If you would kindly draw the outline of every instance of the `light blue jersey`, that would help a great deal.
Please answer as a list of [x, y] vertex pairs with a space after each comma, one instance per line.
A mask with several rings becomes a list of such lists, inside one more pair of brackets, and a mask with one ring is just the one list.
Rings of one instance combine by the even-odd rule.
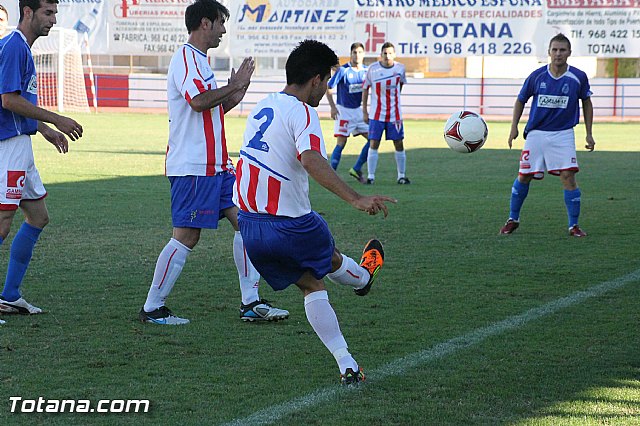
[[545, 65], [532, 73], [526, 80], [518, 96], [518, 100], [524, 104], [533, 96], [529, 118], [524, 131], [524, 138], [531, 130], [554, 131], [566, 130], [574, 127], [578, 124], [580, 111], [579, 100], [588, 99], [592, 94], [587, 76], [584, 72], [572, 66], [568, 66], [567, 71], [561, 76], [556, 78], [549, 72], [549, 66]]
[[336, 103], [347, 108], [356, 108], [360, 107], [362, 100], [363, 83], [367, 72], [367, 67], [364, 66], [359, 70], [354, 69], [349, 62], [337, 69], [328, 83], [328, 87], [332, 89], [337, 86], [337, 99]]
[[[16, 30], [0, 40], [0, 94], [16, 92], [33, 105], [37, 105], [37, 80], [35, 67], [30, 48], [23, 34]], [[18, 115], [8, 110], [3, 108], [0, 100], [0, 141], [24, 134], [33, 135], [37, 130], [37, 120]]]

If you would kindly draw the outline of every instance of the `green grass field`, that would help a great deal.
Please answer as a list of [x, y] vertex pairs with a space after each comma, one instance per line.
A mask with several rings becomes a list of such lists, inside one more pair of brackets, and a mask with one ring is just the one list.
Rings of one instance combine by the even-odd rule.
[[[408, 425], [583, 425], [640, 424], [640, 196], [640, 124], [595, 123], [596, 152], [584, 152], [582, 125], [577, 128], [582, 196], [581, 225], [590, 235], [581, 240], [568, 238], [561, 182], [553, 176], [532, 184], [517, 233], [506, 237], [496, 235], [507, 216], [510, 188], [516, 173], [521, 141], [511, 150], [505, 149], [509, 123], [490, 123], [490, 138], [485, 148], [471, 155], [454, 154], [441, 139], [442, 121], [410, 121], [406, 123], [409, 186], [395, 185], [395, 165], [390, 142], [383, 145], [375, 187], [361, 186], [346, 175], [364, 139], [350, 139], [338, 173], [361, 192], [386, 194], [398, 198], [387, 219], [358, 212], [314, 183], [311, 189], [312, 206], [328, 221], [340, 250], [356, 259], [368, 238], [377, 237], [385, 243], [386, 263], [372, 292], [365, 298], [355, 297], [349, 289], [328, 283], [329, 294], [352, 353], [369, 374], [366, 384], [355, 389], [340, 388], [334, 359], [317, 338], [306, 319], [300, 293], [295, 287], [276, 293], [263, 283], [260, 294], [292, 312], [289, 320], [273, 324], [244, 324], [238, 319], [239, 291], [231, 248], [233, 230], [225, 221], [216, 232], [204, 232], [167, 304], [193, 323], [179, 328], [137, 323], [137, 314], [146, 297], [158, 253], [170, 238], [169, 185], [163, 174], [167, 131], [166, 115], [102, 114], [74, 116], [85, 126], [85, 136], [63, 157], [39, 137], [34, 142], [37, 164], [49, 193], [47, 202], [52, 220], [40, 239], [23, 286], [24, 297], [48, 312], [37, 316], [3, 316], [8, 323], [0, 327], [0, 424], [86, 425], [91, 424], [167, 424]], [[10, 413], [10, 396], [28, 399], [150, 399], [150, 413], [88, 414]], [[237, 156], [244, 118], [229, 118], [226, 126], [231, 150]], [[5, 274], [11, 237], [0, 248], [0, 277]], [[328, 151], [333, 149], [332, 122], [323, 121]], [[12, 229], [13, 236], [22, 220], [18, 214]]]

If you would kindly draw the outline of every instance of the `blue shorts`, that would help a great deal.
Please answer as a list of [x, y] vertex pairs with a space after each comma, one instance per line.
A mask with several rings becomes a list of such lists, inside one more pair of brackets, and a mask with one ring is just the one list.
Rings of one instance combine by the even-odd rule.
[[234, 207], [232, 199], [235, 175], [225, 172], [212, 176], [168, 176], [171, 186], [171, 207], [173, 227], [186, 228], [201, 228], [217, 229], [219, 220], [224, 217], [223, 210]]
[[404, 129], [402, 120], [394, 122], [387, 122], [370, 119], [369, 122], [369, 127], [368, 140], [381, 140], [383, 131], [384, 131], [387, 140], [399, 140], [404, 139]]
[[297, 218], [251, 213], [240, 211], [238, 216], [239, 226], [246, 250], [251, 261], [265, 281], [275, 290], [282, 290], [295, 283], [308, 271], [317, 279], [321, 279], [332, 271], [331, 261], [335, 248], [334, 240], [324, 219], [314, 211]]

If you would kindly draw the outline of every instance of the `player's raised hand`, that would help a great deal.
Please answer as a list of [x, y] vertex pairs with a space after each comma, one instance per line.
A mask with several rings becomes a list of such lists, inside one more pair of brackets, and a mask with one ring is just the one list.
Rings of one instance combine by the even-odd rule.
[[517, 138], [519, 134], [518, 128], [516, 127], [512, 127], [509, 136], [508, 141], [508, 145], [510, 149], [512, 148], [512, 144], [513, 140]]
[[237, 73], [233, 68], [229, 80], [229, 84], [237, 84], [245, 90], [247, 89], [250, 83], [250, 79], [252, 75], [255, 70], [255, 63], [253, 57], [246, 57], [243, 61], [239, 68], [238, 67]]
[[81, 125], [74, 120], [70, 118], [62, 116], [58, 116], [53, 124], [63, 133], [69, 137], [73, 142], [81, 137], [82, 137], [83, 129]]
[[360, 210], [365, 211], [370, 215], [374, 215], [382, 211], [386, 218], [388, 214], [388, 209], [385, 203], [388, 202], [396, 204], [397, 200], [387, 196], [377, 195], [373, 195], [371, 196], [362, 196], [353, 202], [354, 207]]
[[595, 148], [595, 141], [592, 135], [587, 135], [586, 138], [586, 143], [585, 148], [592, 152]]

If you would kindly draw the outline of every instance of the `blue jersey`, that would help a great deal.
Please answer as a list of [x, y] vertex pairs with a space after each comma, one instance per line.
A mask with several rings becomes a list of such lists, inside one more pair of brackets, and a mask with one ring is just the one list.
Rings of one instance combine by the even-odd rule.
[[337, 70], [328, 83], [328, 87], [332, 89], [337, 86], [337, 99], [336, 103], [347, 108], [356, 108], [360, 107], [362, 100], [363, 83], [367, 72], [367, 67], [363, 66], [360, 70], [355, 70], [348, 62]]
[[578, 124], [580, 111], [579, 100], [588, 99], [592, 94], [587, 76], [584, 72], [570, 65], [564, 74], [557, 78], [551, 75], [548, 64], [532, 72], [526, 80], [518, 96], [518, 100], [524, 104], [533, 96], [533, 100], [528, 121], [524, 131], [525, 138], [529, 131], [533, 130], [552, 131], [566, 130]]
[[[35, 66], [30, 48], [23, 34], [16, 30], [0, 40], [0, 94], [17, 92], [30, 103], [37, 105], [37, 82]], [[8, 110], [3, 108], [0, 100], [0, 141], [23, 134], [34, 135], [37, 130], [37, 120], [18, 115]]]

